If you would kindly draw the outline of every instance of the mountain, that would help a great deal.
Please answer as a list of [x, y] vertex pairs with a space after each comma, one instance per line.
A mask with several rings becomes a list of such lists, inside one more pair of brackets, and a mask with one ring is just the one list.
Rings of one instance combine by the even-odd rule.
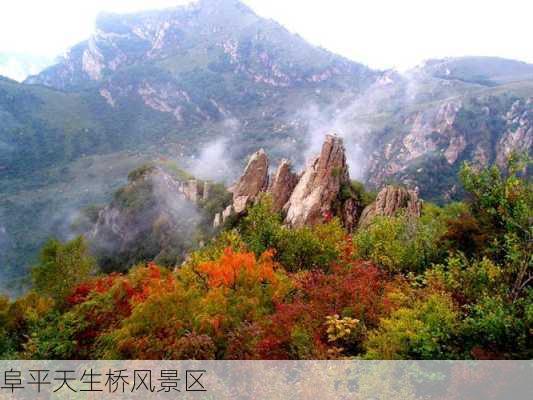
[[418, 188], [422, 198], [439, 201], [461, 197], [455, 174], [464, 159], [483, 164], [494, 162], [502, 164], [513, 149], [531, 152], [532, 132], [533, 65], [495, 58], [470, 57], [430, 61], [404, 74], [393, 71], [377, 71], [309, 44], [274, 21], [261, 18], [237, 0], [201, 0], [188, 6], [127, 15], [103, 14], [98, 17], [94, 36], [72, 48], [59, 62], [22, 83], [0, 78], [0, 250], [3, 255], [2, 270], [13, 278], [29, 265], [42, 241], [51, 234], [68, 237], [79, 210], [92, 204], [108, 203], [114, 191], [127, 183], [128, 172], [151, 160], [172, 161], [203, 179], [234, 179], [248, 155], [263, 147], [273, 163], [289, 157], [298, 168], [320, 150], [325, 134], [333, 130], [343, 138], [350, 175], [376, 189], [391, 181]]
[[188, 156], [217, 137], [223, 136], [231, 142], [227, 144], [234, 159], [241, 159], [257, 148], [258, 142], [279, 154], [301, 147], [305, 143], [304, 127], [293, 120], [302, 110], [302, 104], [312, 103], [321, 107], [341, 101], [348, 103], [371, 85], [381, 73], [311, 45], [273, 21], [261, 18], [237, 0], [202, 0], [191, 5], [167, 10], [128, 15], [101, 14], [97, 21], [95, 35], [72, 48], [59, 63], [26, 80], [26, 84], [46, 86], [63, 92], [76, 93], [98, 113], [105, 127], [103, 136], [121, 137], [117, 142], [119, 147], [144, 148], [158, 140], [163, 147], [176, 146], [173, 156]]
[[469, 83], [475, 83], [488, 86], [495, 86], [501, 84], [523, 80], [529, 80], [533, 79], [533, 65], [518, 61], [494, 57], [463, 57], [461, 58], [453, 58], [430, 60], [426, 61], [419, 69], [434, 77], [449, 80], [457, 80]]
[[60, 62], [21, 84], [5, 79], [0, 80], [0, 210], [0, 225], [6, 234], [2, 250], [5, 255], [2, 267], [17, 274], [22, 265], [27, 265], [44, 239], [52, 233], [63, 237], [71, 233], [68, 227], [79, 209], [94, 203], [106, 202], [114, 191], [124, 184], [128, 171], [147, 161], [160, 158], [177, 160], [182, 166], [205, 171], [208, 179], [216, 166], [206, 168], [205, 156], [210, 157], [210, 146], [214, 143], [223, 146], [216, 154], [222, 154], [229, 164], [219, 176], [230, 176], [240, 168], [239, 161], [262, 144], [276, 158], [306, 145], [305, 127], [288, 123], [306, 100], [312, 99], [318, 104], [330, 104], [336, 99], [354, 97], [373, 82], [379, 73], [311, 45], [273, 21], [262, 19], [240, 2], [209, 0], [185, 7], [130, 15], [100, 15], [95, 35], [72, 49]]
[[115, 192], [111, 201], [107, 206], [86, 208], [73, 226], [77, 233], [85, 236], [100, 267], [105, 272], [124, 271], [140, 263], [152, 261], [168, 267], [180, 266], [190, 253], [207, 242], [222, 230], [234, 227], [249, 215], [250, 208], [268, 197], [271, 211], [284, 216], [283, 224], [289, 229], [309, 227], [329, 221], [336, 216], [347, 232], [355, 233], [359, 226], [367, 227], [376, 216], [395, 216], [400, 209], [413, 220], [420, 217], [422, 204], [415, 191], [399, 187], [388, 186], [382, 189], [373, 202], [371, 194], [365, 192], [361, 185], [351, 181], [346, 158], [346, 150], [339, 136], [327, 135], [321, 148], [321, 152], [299, 173], [294, 172], [290, 161], [283, 159], [274, 171], [270, 170], [270, 162], [263, 148], [250, 156], [243, 173], [231, 187], [196, 179], [181, 170], [164, 165], [146, 164], [128, 174], [128, 183]]
[[465, 160], [481, 166], [495, 163], [504, 168], [511, 152], [523, 152], [531, 154], [533, 141], [533, 79], [525, 79], [533, 69], [533, 65], [495, 58], [466, 57], [458, 59], [432, 60], [402, 75], [388, 72], [381, 80], [379, 89], [369, 91], [371, 96], [383, 96], [374, 111], [381, 119], [381, 126], [374, 123], [371, 136], [366, 145], [369, 155], [365, 173], [366, 181], [377, 187], [387, 181], [402, 182], [408, 186], [419, 187], [421, 195], [427, 199], [440, 201], [447, 199], [460, 198], [460, 190], [456, 180], [459, 167]]
[[248, 7], [236, 0], [201, 0], [189, 6], [161, 11], [129, 15], [100, 14], [96, 22], [96, 34], [88, 40], [74, 47], [60, 63], [27, 80], [28, 83], [38, 83], [57, 88], [71, 90], [90, 86], [134, 65], [145, 64], [169, 74], [178, 81], [184, 78], [183, 74], [198, 69], [206, 69], [216, 73], [238, 72], [240, 80], [244, 77], [256, 82], [282, 87], [301, 85], [327, 80], [332, 76], [344, 78], [351, 87], [372, 72], [362, 66], [312, 46], [299, 37], [290, 33], [278, 23], [258, 17]]

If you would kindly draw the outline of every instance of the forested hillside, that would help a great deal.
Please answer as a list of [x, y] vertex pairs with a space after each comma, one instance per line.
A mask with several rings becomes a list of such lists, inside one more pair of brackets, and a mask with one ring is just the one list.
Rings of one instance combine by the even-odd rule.
[[[307, 169], [300, 179], [307, 182], [306, 174], [318, 174], [331, 194], [328, 207], [349, 199], [365, 208], [355, 229], [346, 229], [347, 220], [336, 214], [335, 208], [323, 208], [324, 213], [310, 225], [292, 226], [283, 223], [285, 211], [278, 211], [273, 200], [280, 191], [256, 192], [245, 199], [246, 208], [225, 221], [210, 240], [179, 264], [171, 262], [164, 267], [152, 261], [114, 266], [116, 272], [101, 273], [102, 261], [94, 258], [86, 240], [81, 237], [65, 243], [51, 240], [41, 249], [39, 259], [32, 271], [33, 290], [15, 301], [0, 297], [0, 357], [5, 358], [81, 359], [94, 358], [117, 359], [450, 359], [530, 359], [532, 346], [532, 234], [533, 186], [522, 174], [529, 160], [514, 156], [504, 174], [496, 166], [479, 170], [465, 163], [459, 173], [468, 201], [440, 206], [429, 203], [418, 204], [414, 192], [392, 187], [377, 195], [365, 191], [361, 185], [352, 181], [350, 191], [333, 183], [347, 178], [339, 169]], [[136, 212], [139, 199], [154, 204], [145, 188], [162, 179], [171, 189], [170, 177], [153, 166], [130, 173], [130, 182], [99, 217], [98, 226], [117, 220]], [[249, 169], [258, 166], [253, 157], [233, 194], [233, 207], [241, 201], [244, 183], [254, 186]], [[325, 143], [321, 156], [331, 160], [330, 153], [336, 138]], [[134, 252], [144, 246], [137, 242], [131, 249], [141, 260], [149, 255]], [[223, 197], [211, 211], [221, 210], [228, 203]], [[154, 231], [144, 236], [147, 242], [156, 237]], [[291, 199], [299, 192], [298, 183]]]

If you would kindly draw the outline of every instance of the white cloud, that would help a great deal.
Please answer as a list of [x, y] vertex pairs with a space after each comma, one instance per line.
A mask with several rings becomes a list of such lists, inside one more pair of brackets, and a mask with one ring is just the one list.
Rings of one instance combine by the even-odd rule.
[[51, 58], [44, 56], [29, 56], [22, 54], [6, 54], [4, 55], [0, 54], [0, 75], [5, 76], [18, 81], [22, 81], [29, 75], [36, 74], [46, 67], [51, 64], [53, 60]]

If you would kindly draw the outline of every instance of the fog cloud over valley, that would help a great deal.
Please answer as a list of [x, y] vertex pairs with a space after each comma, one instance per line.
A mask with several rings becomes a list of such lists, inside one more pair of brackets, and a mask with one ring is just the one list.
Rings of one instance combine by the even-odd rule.
[[235, 178], [241, 166], [239, 160], [234, 159], [233, 154], [238, 153], [239, 137], [241, 134], [241, 123], [235, 118], [226, 118], [217, 124], [215, 137], [207, 143], [201, 146], [197, 156], [187, 164], [185, 166], [193, 176], [200, 179], [224, 182], [228, 182]]

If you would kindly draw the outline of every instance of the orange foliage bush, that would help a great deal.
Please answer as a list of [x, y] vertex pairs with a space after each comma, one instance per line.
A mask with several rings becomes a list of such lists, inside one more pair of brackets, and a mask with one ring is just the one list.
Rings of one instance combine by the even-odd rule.
[[267, 281], [271, 282], [275, 280], [274, 272], [275, 264], [273, 260], [273, 251], [266, 251], [257, 261], [254, 253], [248, 252], [239, 253], [230, 248], [226, 248], [219, 260], [200, 264], [197, 268], [197, 270], [207, 275], [208, 282], [210, 287], [216, 287], [220, 286], [233, 287], [242, 279], [249, 283], [254, 282], [258, 283]]

